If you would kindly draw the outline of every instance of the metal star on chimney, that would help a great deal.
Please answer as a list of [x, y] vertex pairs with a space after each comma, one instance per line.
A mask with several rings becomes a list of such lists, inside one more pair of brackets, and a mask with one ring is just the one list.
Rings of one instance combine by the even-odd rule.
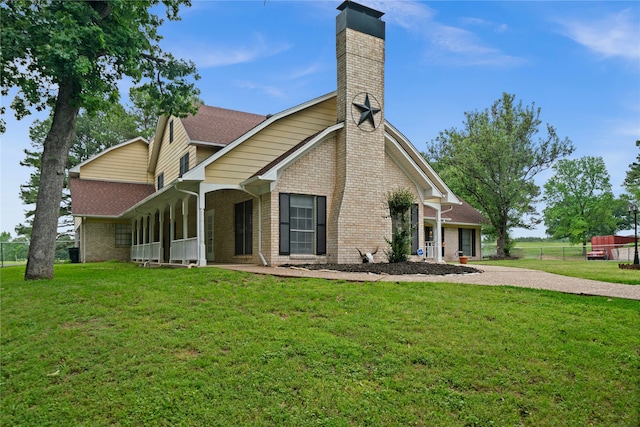
[[360, 117], [357, 123], [358, 127], [359, 126], [366, 121], [369, 122], [374, 129], [376, 128], [374, 116], [382, 110], [371, 105], [368, 92], [367, 94], [366, 92], [365, 97], [364, 105], [356, 102], [351, 103], [360, 111]]

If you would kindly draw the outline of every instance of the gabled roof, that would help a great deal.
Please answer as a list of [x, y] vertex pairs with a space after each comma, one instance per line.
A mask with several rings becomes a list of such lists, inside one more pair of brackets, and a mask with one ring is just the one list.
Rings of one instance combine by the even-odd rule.
[[[488, 223], [482, 214], [462, 199], [458, 197], [462, 204], [458, 205], [453, 205], [450, 211], [447, 207], [441, 215], [443, 223], [475, 225], [487, 224]], [[436, 211], [432, 207], [426, 206], [424, 208], [424, 217], [435, 219], [436, 217]]]
[[142, 184], [118, 182], [113, 182], [93, 180], [86, 180], [75, 178], [71, 178], [69, 182], [70, 189], [72, 196], [72, 216], [79, 216], [112, 217], [117, 217], [140, 201], [154, 192], [156, 188], [151, 184]]
[[[179, 118], [185, 129], [190, 143], [199, 145], [224, 147], [266, 120], [266, 116], [221, 108], [201, 105], [197, 113], [184, 118]], [[171, 118], [164, 115], [159, 117], [157, 125], [148, 168], [148, 172], [154, 173], [167, 122]]]
[[140, 136], [121, 143], [108, 148], [93, 156], [81, 163], [73, 167], [69, 171], [70, 177], [75, 177], [79, 176], [80, 168], [90, 162], [112, 151], [133, 143], [142, 142], [148, 145], [150, 143], [144, 138]]
[[336, 96], [336, 91], [330, 93], [308, 101], [268, 117], [263, 121], [243, 134], [207, 159], [200, 163], [195, 167], [186, 173], [183, 177], [184, 180], [204, 180], [204, 172], [206, 167], [248, 139], [273, 123], [283, 118], [322, 102]]
[[227, 145], [266, 119], [266, 116], [209, 106], [201, 105], [196, 115], [191, 115], [185, 118], [180, 119], [184, 127], [191, 143], [212, 143], [218, 145]]

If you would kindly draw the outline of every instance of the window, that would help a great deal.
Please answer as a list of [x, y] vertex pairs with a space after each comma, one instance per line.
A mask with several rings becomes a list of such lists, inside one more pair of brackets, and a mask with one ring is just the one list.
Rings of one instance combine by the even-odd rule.
[[157, 190], [159, 190], [164, 187], [164, 173], [162, 173], [158, 175], [157, 180]]
[[252, 222], [253, 202], [250, 198], [249, 200], [239, 203], [235, 205], [235, 255], [252, 255]]
[[132, 239], [131, 231], [132, 229], [130, 224], [115, 223], [115, 247], [131, 247], [131, 237]]
[[174, 138], [174, 123], [172, 119], [169, 124], [169, 142], [170, 144], [173, 142]]
[[459, 228], [458, 230], [459, 246], [458, 244], [459, 249], [464, 255], [469, 256], [476, 256], [476, 234], [474, 229], [463, 228]]
[[326, 196], [300, 195], [296, 194], [280, 193], [280, 255], [301, 254], [313, 254], [322, 255], [326, 254]]
[[180, 168], [179, 177], [182, 177], [185, 173], [189, 171], [189, 154], [188, 151], [185, 155], [180, 158]]

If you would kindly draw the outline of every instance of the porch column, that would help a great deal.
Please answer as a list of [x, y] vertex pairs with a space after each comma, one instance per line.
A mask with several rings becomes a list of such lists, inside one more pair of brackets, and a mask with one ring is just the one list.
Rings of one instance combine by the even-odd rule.
[[182, 259], [182, 263], [185, 264], [187, 263], [186, 256], [186, 240], [188, 236], [188, 202], [189, 196], [182, 199], [183, 223], [183, 239], [184, 241], [182, 246], [183, 248]]
[[441, 232], [442, 229], [441, 212], [442, 205], [438, 204], [436, 208], [436, 231], [435, 233], [437, 237], [436, 242], [437, 247], [436, 248], [436, 252], [437, 254], [436, 259], [438, 263], [443, 262], [442, 251], [442, 241], [443, 243]]
[[148, 261], [151, 261], [153, 258], [153, 247], [155, 231], [155, 213], [149, 215], [149, 222], [150, 220], [149, 227], [149, 254]]
[[206, 266], [207, 262], [206, 257], [205, 232], [204, 212], [205, 212], [205, 193], [199, 184], [199, 194], [197, 200], [198, 205], [197, 214], [197, 233], [198, 255], [199, 256], [198, 263], [199, 266]]
[[131, 261], [135, 261], [136, 249], [135, 244], [136, 246], [136, 235], [137, 221], [133, 219], [133, 223], [131, 229], [131, 246], [130, 255]]
[[164, 251], [163, 244], [164, 238], [163, 240], [164, 225], [163, 227], [164, 221], [164, 208], [162, 208], [159, 212], [159, 246], [158, 263], [162, 263], [164, 261], [163, 258]]
[[173, 242], [175, 239], [175, 207], [174, 203], [171, 203], [170, 206], [170, 253], [168, 262], [170, 263], [174, 258], [173, 249]]

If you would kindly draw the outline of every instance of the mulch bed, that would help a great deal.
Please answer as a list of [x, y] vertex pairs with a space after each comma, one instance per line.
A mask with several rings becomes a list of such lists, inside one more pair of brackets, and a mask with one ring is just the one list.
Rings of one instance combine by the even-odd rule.
[[431, 275], [439, 275], [462, 274], [481, 273], [482, 271], [472, 267], [466, 266], [447, 264], [441, 264], [425, 262], [399, 262], [397, 263], [373, 263], [351, 264], [309, 264], [295, 265], [289, 264], [283, 265], [280, 267], [298, 268], [302, 268], [310, 270], [327, 270], [343, 272], [372, 273], [377, 274], [400, 275], [414, 274]]

